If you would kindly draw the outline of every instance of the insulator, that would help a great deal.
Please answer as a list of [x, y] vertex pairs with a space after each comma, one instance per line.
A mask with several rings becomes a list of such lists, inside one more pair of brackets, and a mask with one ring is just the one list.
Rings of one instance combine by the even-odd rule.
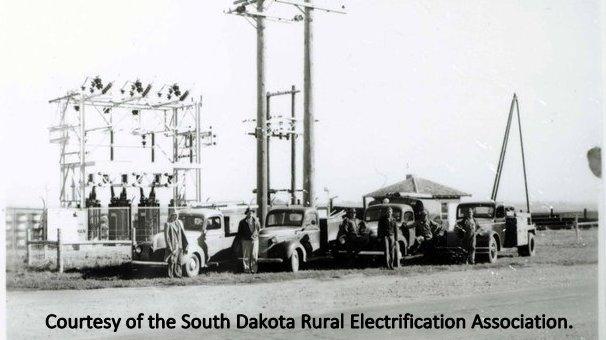
[[180, 101], [184, 101], [188, 96], [189, 94], [189, 90], [188, 90], [184, 92], [179, 98]]
[[106, 94], [111, 88], [113, 84], [111, 82], [109, 83], [105, 86], [101, 92], [102, 94]]
[[150, 91], [152, 86], [150, 85], [152, 84], [148, 84], [148, 85], [145, 89], [142, 94], [142, 97], [146, 97], [149, 92]]

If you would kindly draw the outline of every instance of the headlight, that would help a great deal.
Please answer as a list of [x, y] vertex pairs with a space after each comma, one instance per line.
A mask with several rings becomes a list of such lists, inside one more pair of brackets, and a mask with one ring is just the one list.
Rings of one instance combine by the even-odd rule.
[[135, 253], [140, 254], [141, 254], [142, 250], [140, 246], [136, 246], [135, 249]]
[[268, 243], [268, 247], [270, 247], [278, 242], [277, 237], [273, 236], [275, 237], [273, 237], [270, 239], [269, 239]]

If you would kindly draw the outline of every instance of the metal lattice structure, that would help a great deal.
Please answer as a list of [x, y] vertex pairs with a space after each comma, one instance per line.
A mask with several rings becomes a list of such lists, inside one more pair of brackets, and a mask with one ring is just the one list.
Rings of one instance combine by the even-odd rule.
[[[49, 128], [51, 143], [58, 143], [60, 150], [60, 203], [62, 207], [85, 207], [87, 195], [96, 187], [131, 187], [172, 188], [173, 205], [179, 205], [201, 200], [202, 146], [214, 145], [216, 136], [211, 128], [201, 130], [201, 113], [202, 99], [192, 99], [189, 90], [183, 90], [176, 84], [162, 86], [156, 90], [152, 84], [143, 84], [140, 80], [126, 82], [118, 91], [112, 82], [105, 82], [99, 77], [88, 77], [79, 88], [49, 102], [57, 105], [58, 118], [57, 123]], [[120, 152], [127, 158], [122, 160], [117, 157]], [[120, 167], [130, 169], [120, 171]]]

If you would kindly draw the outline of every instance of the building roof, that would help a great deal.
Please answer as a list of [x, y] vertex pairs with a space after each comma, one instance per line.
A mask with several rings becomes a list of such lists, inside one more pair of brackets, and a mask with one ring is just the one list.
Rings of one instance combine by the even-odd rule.
[[405, 180], [396, 183], [385, 187], [364, 195], [364, 197], [374, 197], [372, 198], [383, 197], [398, 194], [401, 196], [416, 196], [418, 197], [425, 196], [429, 198], [459, 198], [463, 196], [472, 196], [469, 194], [458, 190], [423, 178], [411, 175], [407, 175]]

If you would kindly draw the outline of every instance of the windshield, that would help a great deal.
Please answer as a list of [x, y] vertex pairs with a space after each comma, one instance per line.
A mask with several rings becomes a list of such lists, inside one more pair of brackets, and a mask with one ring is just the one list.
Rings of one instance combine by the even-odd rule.
[[303, 213], [299, 211], [273, 211], [268, 214], [266, 225], [267, 227], [278, 226], [288, 226], [299, 227], [302, 225], [303, 217]]
[[[383, 214], [384, 209], [387, 209], [384, 207], [378, 207], [374, 208], [370, 208], [366, 210], [365, 216], [364, 220], [367, 222], [378, 221], [381, 217]], [[397, 208], [392, 208], [393, 212], [392, 217], [397, 221], [401, 221], [401, 210]]]
[[494, 214], [494, 206], [490, 205], [481, 205], [479, 206], [467, 206], [459, 207], [457, 214], [459, 218], [465, 217], [464, 216], [464, 214], [465, 210], [469, 209], [473, 209], [473, 214], [475, 218], [493, 218]]
[[202, 231], [203, 221], [204, 223], [204, 217], [200, 215], [200, 216], [181, 215], [179, 218], [183, 223], [185, 231]]

